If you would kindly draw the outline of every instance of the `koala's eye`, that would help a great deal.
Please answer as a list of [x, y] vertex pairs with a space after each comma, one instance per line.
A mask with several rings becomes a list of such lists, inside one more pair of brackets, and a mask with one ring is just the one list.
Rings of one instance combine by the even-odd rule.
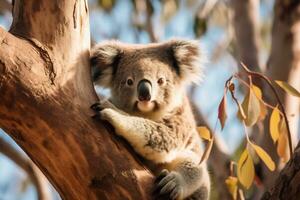
[[128, 86], [132, 86], [133, 84], [133, 80], [130, 78], [128, 78], [126, 82]]
[[163, 85], [165, 82], [164, 78], [159, 78], [157, 82], [159, 85]]

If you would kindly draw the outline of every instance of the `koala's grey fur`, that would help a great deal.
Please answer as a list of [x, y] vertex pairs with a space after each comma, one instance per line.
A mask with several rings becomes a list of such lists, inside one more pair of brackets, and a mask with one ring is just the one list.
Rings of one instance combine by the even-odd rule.
[[[111, 103], [102, 100], [98, 105], [101, 109], [100, 114], [101, 118], [111, 123], [114, 127], [117, 134], [123, 137], [132, 145], [136, 152], [142, 156], [154, 173], [158, 175], [156, 188], [159, 195], [164, 195], [169, 199], [209, 199], [210, 183], [206, 163], [199, 164], [202, 155], [201, 140], [197, 132], [194, 118], [185, 91], [187, 85], [201, 79], [202, 71], [198, 61], [202, 57], [198, 44], [194, 41], [172, 40], [164, 43], [141, 45], [133, 45], [125, 44], [115, 41], [111, 41], [98, 44], [91, 52], [91, 60], [94, 79], [96, 84], [111, 89]], [[151, 82], [151, 101], [144, 103], [139, 101], [137, 88], [142, 79]]]

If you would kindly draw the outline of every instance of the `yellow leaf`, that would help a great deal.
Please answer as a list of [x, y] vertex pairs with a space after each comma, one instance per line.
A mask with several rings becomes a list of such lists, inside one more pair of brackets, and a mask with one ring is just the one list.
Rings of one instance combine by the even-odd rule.
[[280, 116], [280, 112], [278, 108], [276, 107], [275, 107], [272, 112], [270, 119], [269, 129], [270, 131], [271, 137], [274, 143], [278, 140], [279, 134], [279, 128]]
[[238, 181], [236, 177], [230, 176], [225, 180], [225, 181], [227, 188], [233, 199], [234, 200], [238, 199], [237, 198], [237, 193], [238, 189], [237, 184]]
[[201, 127], [197, 127], [197, 130], [201, 138], [205, 139], [206, 140], [211, 140], [211, 136], [210, 132], [208, 128], [204, 126], [199, 126]]
[[284, 90], [289, 94], [297, 97], [300, 97], [300, 92], [296, 90], [296, 89], [287, 83], [285, 82], [276, 80], [275, 82]]
[[213, 136], [208, 142], [208, 143], [201, 158], [200, 163], [201, 164], [202, 162], [207, 160], [208, 159], [213, 146], [213, 140], [214, 142]]
[[257, 98], [262, 99], [262, 93], [261, 89], [257, 86], [256, 85], [252, 85], [252, 88], [254, 92], [257, 97]]
[[262, 121], [264, 120], [268, 112], [268, 111], [265, 104], [261, 102], [260, 103], [260, 113], [259, 120]]
[[257, 154], [260, 158], [271, 171], [274, 171], [275, 169], [275, 164], [271, 157], [267, 154], [267, 152], [259, 146], [252, 143], [250, 143], [251, 145], [254, 149]]
[[238, 179], [243, 186], [247, 189], [249, 189], [252, 184], [255, 174], [254, 168], [253, 161], [247, 149], [245, 149], [240, 158], [238, 162]]
[[283, 118], [282, 118], [279, 124], [279, 132], [280, 130], [278, 141], [277, 148], [277, 152], [280, 158], [282, 158], [283, 162], [287, 162], [289, 160], [289, 156], [288, 145], [288, 141], [286, 124]]
[[255, 94], [252, 89], [250, 89], [249, 100], [248, 108], [247, 113], [247, 117], [245, 123], [247, 126], [251, 126], [255, 124], [257, 121], [260, 115], [260, 104], [259, 100]]
[[243, 111], [245, 112], [246, 119], [244, 120], [246, 125], [249, 126], [250, 126], [254, 125], [257, 121], [260, 115], [260, 103], [258, 98], [253, 90], [254, 89], [249, 89], [248, 93], [245, 97], [242, 104]]
[[218, 118], [221, 124], [222, 129], [224, 128], [226, 119], [227, 119], [226, 108], [226, 96], [224, 95], [219, 105], [218, 110]]
[[258, 86], [254, 85], [252, 85], [252, 88], [256, 96], [259, 100], [260, 108], [260, 112], [259, 119], [260, 121], [264, 120], [267, 114], [267, 109], [264, 103], [263, 102], [262, 96], [262, 92], [260, 88]]

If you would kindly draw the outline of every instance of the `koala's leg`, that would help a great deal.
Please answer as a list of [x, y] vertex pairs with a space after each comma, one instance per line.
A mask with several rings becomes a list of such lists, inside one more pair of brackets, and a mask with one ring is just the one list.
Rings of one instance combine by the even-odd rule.
[[207, 200], [209, 196], [210, 184], [209, 175], [205, 164], [198, 165], [193, 162], [187, 160], [182, 162], [178, 163], [172, 171], [164, 170], [161, 173], [158, 177], [156, 183], [155, 195], [159, 200], [162, 196], [166, 199], [187, 199]]
[[[166, 125], [142, 118], [133, 116], [125, 115], [111, 108], [107, 108], [100, 111], [100, 117], [104, 120], [106, 120], [113, 125], [117, 134], [123, 137], [134, 147], [135, 151], [144, 157], [157, 163], [170, 163], [168, 167], [169, 170], [163, 170], [157, 181], [157, 189], [159, 196], [168, 196], [169, 199], [183, 199], [193, 194], [198, 189], [202, 187], [208, 189], [206, 190], [202, 189], [201, 191], [209, 191], [210, 187], [209, 177], [205, 163], [198, 165], [199, 160], [199, 156], [188, 150], [182, 150], [182, 142]], [[208, 195], [200, 194], [204, 197]], [[205, 197], [201, 200], [206, 200]]]
[[175, 152], [182, 143], [175, 135], [171, 133], [168, 127], [163, 124], [152, 121], [144, 118], [126, 115], [112, 109], [108, 108], [100, 111], [100, 115], [101, 119], [106, 120], [112, 124], [117, 134], [123, 137], [134, 147], [135, 151], [141, 155], [145, 158], [153, 161], [157, 163], [163, 163], [167, 162], [171, 160], [176, 156]]

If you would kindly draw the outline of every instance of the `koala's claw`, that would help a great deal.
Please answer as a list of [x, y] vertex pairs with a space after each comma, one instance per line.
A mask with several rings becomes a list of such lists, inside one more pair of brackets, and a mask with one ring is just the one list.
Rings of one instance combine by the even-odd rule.
[[161, 181], [161, 179], [165, 177], [169, 172], [167, 169], [163, 169], [157, 177], [156, 176], [155, 183], [159, 183], [157, 182]]
[[91, 107], [91, 109], [92, 109], [97, 112], [99, 112], [106, 108], [110, 108], [115, 110], [116, 109], [114, 105], [109, 101], [105, 99], [102, 99], [98, 102], [94, 103]]
[[97, 112], [101, 111], [102, 110], [101, 106], [102, 105], [98, 102], [95, 103], [90, 106], [91, 109]]
[[167, 199], [174, 200], [181, 196], [182, 190], [182, 189], [180, 186], [180, 179], [179, 175], [174, 172], [170, 172], [167, 170], [162, 170], [162, 171], [156, 179], [155, 183], [156, 183], [154, 194], [157, 200], [158, 199]]

